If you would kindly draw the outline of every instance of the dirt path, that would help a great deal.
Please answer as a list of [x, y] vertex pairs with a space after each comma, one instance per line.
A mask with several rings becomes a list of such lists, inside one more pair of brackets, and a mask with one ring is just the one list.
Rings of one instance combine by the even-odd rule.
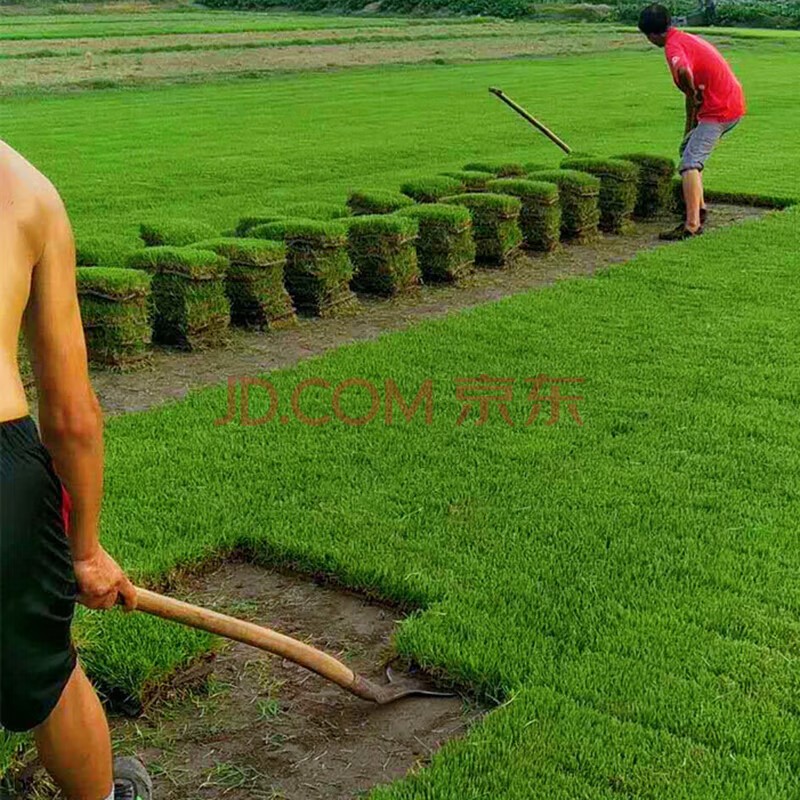
[[[389, 300], [361, 297], [362, 312], [355, 317], [342, 319], [302, 319], [296, 328], [262, 334], [232, 329], [232, 343], [225, 348], [195, 353], [183, 353], [170, 350], [156, 350], [151, 367], [142, 371], [124, 374], [95, 371], [92, 378], [104, 409], [111, 414], [142, 410], [184, 396], [191, 388], [223, 382], [230, 376], [253, 376], [291, 365], [353, 341], [373, 339], [385, 331], [402, 329], [421, 319], [442, 316], [452, 311], [542, 287], [566, 277], [588, 275], [613, 263], [626, 261], [642, 250], [664, 245], [656, 235], [674, 220], [639, 223], [633, 236], [606, 236], [596, 244], [563, 246], [558, 252], [546, 256], [518, 257], [511, 268], [503, 270], [479, 270], [461, 284], [454, 286], [428, 285], [413, 294]], [[713, 206], [708, 228], [712, 229], [763, 216], [764, 209], [724, 205]]]

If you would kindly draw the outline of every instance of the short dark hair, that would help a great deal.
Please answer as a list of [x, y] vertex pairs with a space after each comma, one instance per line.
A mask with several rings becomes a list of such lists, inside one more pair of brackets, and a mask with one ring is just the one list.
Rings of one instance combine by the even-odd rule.
[[646, 35], [664, 35], [671, 25], [672, 20], [669, 10], [661, 4], [653, 3], [642, 10], [640, 14], [638, 25], [640, 31]]

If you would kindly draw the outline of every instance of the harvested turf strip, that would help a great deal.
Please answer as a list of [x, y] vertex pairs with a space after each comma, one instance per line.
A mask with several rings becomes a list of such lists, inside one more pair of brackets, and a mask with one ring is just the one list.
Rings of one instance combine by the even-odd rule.
[[561, 212], [558, 187], [551, 183], [511, 178], [492, 180], [487, 187], [490, 192], [509, 195], [517, 197], [522, 203], [519, 221], [520, 228], [523, 236], [523, 246], [529, 250], [545, 252], [552, 251], [558, 244], [560, 240]]
[[190, 248], [152, 247], [133, 254], [128, 258], [128, 267], [149, 271], [153, 275], [152, 288], [155, 304], [154, 341], [187, 349], [197, 349], [222, 343], [225, 339], [230, 320], [230, 305], [225, 293], [224, 279], [228, 261], [214, 252]]
[[400, 187], [402, 193], [421, 203], [435, 203], [445, 197], [462, 191], [462, 183], [458, 180], [443, 175], [417, 178], [407, 181]]
[[483, 193], [481, 194], [463, 194], [447, 198], [445, 202], [464, 206], [469, 209], [472, 218], [474, 239], [476, 246], [476, 263], [488, 266], [500, 267], [505, 265], [509, 255], [523, 242], [519, 224], [521, 205], [519, 198], [501, 194]]
[[416, 246], [418, 264], [424, 280], [430, 282], [455, 281], [467, 274], [473, 267], [476, 251], [472, 231], [472, 220], [469, 210], [460, 206], [437, 204], [426, 204], [404, 209], [398, 215], [410, 217], [419, 223], [419, 231]]
[[188, 245], [200, 240], [214, 237], [218, 235], [216, 230], [208, 224], [194, 220], [161, 220], [141, 223], [140, 228], [140, 236], [147, 247], [164, 246], [171, 246], [178, 247]]
[[590, 241], [596, 237], [600, 214], [599, 207], [600, 179], [587, 173], [564, 169], [554, 169], [530, 174], [531, 180], [550, 182], [558, 185], [561, 210], [561, 238], [582, 242]]
[[374, 215], [359, 217], [351, 221], [348, 227], [348, 247], [350, 259], [355, 271], [352, 284], [357, 290], [387, 296], [396, 294], [419, 284], [420, 274], [415, 246], [419, 225], [414, 218], [395, 215], [387, 216]]
[[667, 211], [672, 208], [672, 181], [676, 167], [674, 160], [670, 158], [645, 154], [625, 154], [617, 158], [634, 163], [639, 167], [639, 172], [636, 204], [634, 210], [634, 217], [642, 219], [656, 216]]
[[599, 200], [600, 212], [600, 230], [611, 233], [622, 233], [630, 229], [632, 215], [637, 201], [639, 169], [636, 164], [618, 159], [579, 157], [571, 157], [562, 160], [562, 168], [576, 170], [594, 175], [600, 179], [601, 183]]
[[282, 216], [289, 218], [302, 218], [318, 220], [332, 220], [345, 218], [351, 216], [351, 211], [347, 206], [334, 203], [320, 202], [306, 202], [302, 203], [298, 203], [287, 206]]
[[495, 161], [491, 161], [472, 162], [463, 166], [463, 170], [470, 171], [486, 172], [498, 177], [523, 177], [526, 173], [525, 167], [521, 163]]
[[197, 249], [213, 251], [228, 260], [225, 278], [225, 290], [231, 306], [231, 322], [237, 325], [246, 327], [278, 329], [296, 324], [296, 315], [289, 295], [284, 286], [284, 274], [286, 258], [286, 248], [284, 242], [253, 238], [218, 238], [203, 241], [192, 246]]
[[444, 175], [458, 180], [461, 184], [461, 192], [479, 192], [486, 191], [487, 183], [496, 177], [494, 173], [474, 170], [462, 170], [441, 173]]
[[146, 361], [152, 335], [150, 316], [151, 275], [136, 269], [97, 267], [78, 267], [77, 272], [77, 288], [89, 362], [95, 365], [121, 367], [133, 367]]
[[248, 237], [254, 227], [272, 222], [280, 219], [284, 217], [286, 213], [273, 209], [259, 209], [240, 217], [235, 230], [235, 236]]
[[526, 175], [529, 176], [533, 173], [550, 170], [554, 167], [539, 163], [530, 162], [523, 165]]
[[285, 280], [286, 287], [296, 307], [301, 310], [320, 316], [332, 316], [342, 313], [352, 313], [357, 307], [356, 297], [348, 287], [354, 273], [347, 251], [347, 226], [340, 221], [329, 221], [288, 219], [256, 227], [251, 234], [263, 238], [285, 241], [287, 249]]
[[356, 216], [382, 214], [389, 214], [409, 206], [413, 205], [414, 201], [406, 195], [392, 190], [378, 189], [360, 191], [354, 190], [349, 193], [347, 202], [352, 214]]
[[[129, 240], [121, 237], [110, 235], [100, 235], [88, 237], [77, 237], [76, 242], [76, 266], [123, 267], [127, 257], [137, 246], [131, 244]], [[140, 242], [137, 247], [141, 247]]]

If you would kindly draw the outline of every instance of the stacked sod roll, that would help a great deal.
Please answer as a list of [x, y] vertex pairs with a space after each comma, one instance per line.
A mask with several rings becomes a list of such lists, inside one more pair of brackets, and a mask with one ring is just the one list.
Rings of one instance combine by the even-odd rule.
[[134, 368], [147, 360], [152, 334], [150, 320], [151, 275], [135, 269], [99, 267], [78, 267], [77, 272], [77, 289], [89, 363], [95, 365], [122, 368]]
[[[235, 231], [235, 236], [245, 238], [250, 236], [253, 229], [259, 226], [280, 220], [287, 215], [275, 209], [267, 208], [263, 208], [248, 212], [248, 213], [240, 218], [236, 226]], [[199, 239], [194, 241], [200, 241]]]
[[395, 295], [419, 284], [420, 274], [415, 246], [419, 225], [414, 218], [395, 215], [369, 215], [355, 218], [348, 224], [348, 247], [350, 259], [355, 271], [352, 284], [357, 290], [387, 296]]
[[217, 235], [217, 231], [208, 224], [194, 220], [176, 219], [146, 221], [140, 224], [140, 237], [147, 247], [166, 246], [181, 247], [203, 239], [211, 238]]
[[543, 252], [552, 251], [558, 244], [560, 240], [561, 212], [558, 187], [554, 184], [546, 182], [512, 178], [504, 178], [491, 181], [488, 185], [488, 190], [493, 193], [510, 195], [518, 198], [521, 203], [519, 223], [523, 238], [523, 247], [528, 250]]
[[563, 169], [555, 169], [539, 172], [535, 172], [530, 175], [531, 180], [553, 183], [558, 186], [561, 210], [561, 235], [563, 239], [579, 242], [588, 242], [597, 237], [600, 212], [599, 207], [600, 179], [592, 175], [578, 171]]
[[509, 256], [521, 245], [522, 237], [519, 225], [521, 201], [515, 196], [491, 193], [460, 194], [447, 198], [446, 202], [466, 207], [471, 214], [473, 226], [473, 235], [476, 246], [476, 263], [489, 267], [503, 267], [507, 262]]
[[634, 217], [641, 219], [657, 216], [662, 213], [669, 211], [673, 207], [672, 186], [672, 180], [675, 173], [676, 165], [673, 159], [665, 157], [637, 153], [618, 156], [618, 158], [634, 163], [639, 167], [639, 173], [637, 197], [634, 213]]
[[256, 227], [251, 232], [251, 236], [286, 242], [287, 251], [285, 285], [296, 307], [309, 313], [325, 317], [354, 312], [357, 308], [356, 299], [348, 286], [354, 274], [347, 250], [347, 227], [341, 221], [329, 220], [286, 219]]
[[283, 242], [260, 239], [238, 238], [215, 238], [196, 243], [192, 248], [212, 251], [228, 260], [225, 278], [225, 289], [231, 308], [231, 320], [233, 324], [245, 327], [261, 329], [278, 329], [296, 324], [296, 315], [289, 295], [284, 286], [284, 274], [286, 259], [286, 248]]
[[419, 203], [435, 203], [447, 196], [462, 192], [462, 184], [459, 180], [446, 176], [440, 175], [436, 176], [422, 177], [406, 181], [401, 187], [401, 192]]
[[415, 204], [413, 199], [403, 193], [382, 189], [375, 190], [354, 190], [349, 193], [347, 203], [352, 215], [357, 216], [384, 214], [390, 214]]
[[127, 257], [133, 251], [142, 247], [142, 243], [132, 244], [125, 238], [112, 235], [99, 235], [95, 236], [81, 236], [76, 238], [76, 264], [80, 267], [86, 266], [115, 267], [120, 267], [124, 265]]
[[504, 178], [517, 177], [524, 177], [526, 173], [526, 169], [522, 164], [514, 162], [507, 162], [491, 160], [485, 161], [477, 161], [464, 165], [463, 169], [467, 171], [477, 171], [491, 174], [496, 177]]
[[490, 172], [471, 170], [461, 170], [441, 173], [444, 175], [459, 181], [461, 185], [461, 192], [481, 192], [486, 191], [488, 182], [496, 178], [495, 174]]
[[418, 264], [423, 278], [427, 282], [453, 282], [470, 272], [474, 264], [476, 251], [472, 231], [472, 220], [469, 210], [461, 206], [438, 204], [416, 205], [401, 211], [397, 215], [411, 218], [418, 223], [419, 228], [416, 246]]
[[230, 306], [225, 291], [224, 280], [228, 261], [214, 252], [186, 247], [150, 247], [129, 256], [127, 265], [132, 268], [147, 271], [152, 275], [152, 289], [155, 311], [153, 329], [154, 341], [186, 349], [200, 349], [220, 344], [225, 341], [230, 319]]
[[634, 163], [618, 159], [570, 156], [562, 161], [562, 168], [576, 170], [594, 175], [601, 180], [599, 200], [600, 214], [599, 229], [609, 233], [623, 233], [631, 229], [631, 220], [636, 203], [638, 191], [639, 168]]
[[350, 210], [347, 206], [338, 204], [318, 201], [298, 203], [286, 207], [281, 215], [285, 218], [300, 219], [331, 220], [341, 219], [351, 216]]

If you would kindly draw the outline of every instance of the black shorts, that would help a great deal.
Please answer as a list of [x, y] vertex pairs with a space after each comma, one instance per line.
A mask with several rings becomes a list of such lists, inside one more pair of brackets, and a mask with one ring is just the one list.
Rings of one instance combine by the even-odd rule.
[[67, 533], [69, 499], [55, 471], [49, 454], [41, 442], [34, 421], [28, 417], [0, 423], [0, 725], [11, 731], [28, 731], [45, 721], [56, 705], [77, 663], [71, 641], [71, 626], [77, 591]]

